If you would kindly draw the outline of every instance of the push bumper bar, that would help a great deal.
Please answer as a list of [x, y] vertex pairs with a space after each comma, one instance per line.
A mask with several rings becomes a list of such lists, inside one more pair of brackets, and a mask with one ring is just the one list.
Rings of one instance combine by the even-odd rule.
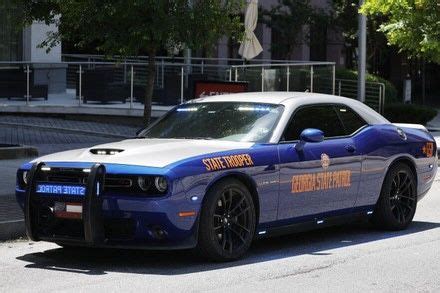
[[48, 240], [55, 242], [78, 243], [89, 245], [98, 245], [104, 241], [104, 231], [102, 217], [102, 192], [104, 184], [106, 169], [103, 164], [96, 164], [91, 168], [85, 185], [86, 187], [85, 195], [82, 200], [83, 209], [82, 210], [82, 219], [84, 231], [84, 237], [78, 237], [46, 236], [39, 235], [38, 228], [38, 206], [39, 202], [37, 196], [36, 190], [38, 181], [41, 176], [42, 169], [46, 164], [43, 162], [35, 162], [32, 166], [28, 174], [28, 183], [25, 195], [25, 204], [24, 208], [25, 214], [25, 221], [26, 233], [29, 239], [33, 241]]

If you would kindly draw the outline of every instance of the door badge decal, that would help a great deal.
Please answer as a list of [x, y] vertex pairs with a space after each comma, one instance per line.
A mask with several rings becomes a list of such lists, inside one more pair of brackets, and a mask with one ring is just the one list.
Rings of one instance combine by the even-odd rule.
[[329, 167], [330, 163], [330, 158], [327, 154], [323, 153], [322, 155], [321, 153], [321, 164], [323, 169], [327, 169]]

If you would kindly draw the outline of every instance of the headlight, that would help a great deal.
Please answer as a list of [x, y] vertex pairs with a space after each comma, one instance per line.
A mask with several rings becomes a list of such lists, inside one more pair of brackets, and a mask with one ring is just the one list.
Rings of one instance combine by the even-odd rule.
[[168, 187], [168, 184], [166, 178], [162, 176], [159, 176], [155, 177], [155, 186], [158, 191], [162, 193], [166, 191]]
[[28, 183], [28, 171], [23, 171], [22, 174], [22, 181], [26, 186]]
[[152, 182], [150, 177], [139, 176], [137, 181], [138, 183], [139, 188], [144, 191], [148, 191], [150, 189]]

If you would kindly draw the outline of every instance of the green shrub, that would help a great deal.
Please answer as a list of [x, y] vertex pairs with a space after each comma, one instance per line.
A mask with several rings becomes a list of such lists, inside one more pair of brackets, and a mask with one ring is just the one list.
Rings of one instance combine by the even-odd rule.
[[421, 124], [425, 125], [429, 121], [433, 119], [437, 114], [437, 110], [429, 107], [419, 105], [409, 104], [386, 104], [385, 107], [384, 115], [390, 122], [397, 123], [408, 123]]
[[[384, 83], [385, 85], [385, 103], [388, 104], [399, 102], [396, 87], [389, 81], [383, 78], [376, 75], [371, 74], [367, 74], [366, 77], [366, 81], [369, 82], [377, 82]], [[339, 68], [340, 69], [336, 69], [336, 79], [342, 79], [357, 80], [358, 76], [358, 75], [357, 71]]]

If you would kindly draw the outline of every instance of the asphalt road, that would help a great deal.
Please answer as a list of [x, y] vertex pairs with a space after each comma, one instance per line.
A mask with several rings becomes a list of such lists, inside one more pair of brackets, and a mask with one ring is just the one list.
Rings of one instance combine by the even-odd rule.
[[54, 244], [19, 241], [0, 244], [0, 292], [29, 291], [37, 292], [60, 291], [78, 292], [83, 291], [176, 292], [212, 291], [216, 292], [295, 292], [349, 292], [370, 291], [393, 292], [440, 292], [440, 176], [435, 184], [425, 199], [419, 203], [414, 222], [407, 231], [393, 232], [378, 231], [365, 224], [359, 224], [275, 238], [256, 242], [245, 259], [236, 262], [223, 264], [206, 262], [195, 257], [189, 251], [162, 252], [78, 250], [74, 252], [62, 249]]

